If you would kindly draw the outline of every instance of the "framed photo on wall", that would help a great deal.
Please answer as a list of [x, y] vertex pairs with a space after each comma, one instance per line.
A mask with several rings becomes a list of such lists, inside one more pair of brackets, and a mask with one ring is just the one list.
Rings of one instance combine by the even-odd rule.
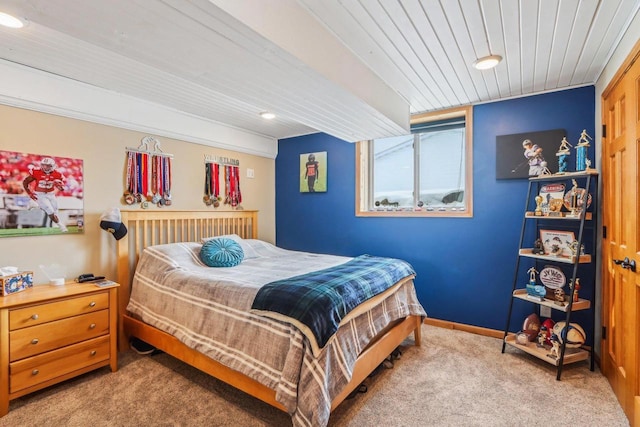
[[0, 150], [0, 237], [8, 237], [76, 233], [82, 233], [84, 229], [83, 161], [78, 159], [39, 154], [5, 151]]
[[304, 193], [327, 192], [327, 152], [316, 152], [314, 153], [305, 153], [300, 155], [300, 192]]
[[550, 173], [557, 173], [559, 169], [558, 159], [556, 154], [566, 134], [564, 129], [551, 130], [496, 136], [496, 179], [507, 179], [526, 178], [540, 175], [545, 166]]

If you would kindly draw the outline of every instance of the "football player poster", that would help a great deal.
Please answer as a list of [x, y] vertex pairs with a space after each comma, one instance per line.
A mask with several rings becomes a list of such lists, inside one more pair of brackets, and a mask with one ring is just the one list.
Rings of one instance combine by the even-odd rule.
[[306, 153], [300, 155], [300, 192], [306, 193], [323, 192], [327, 192], [327, 152], [318, 152], [314, 153]]
[[0, 237], [81, 233], [84, 227], [83, 182], [83, 161], [79, 159], [0, 150]]

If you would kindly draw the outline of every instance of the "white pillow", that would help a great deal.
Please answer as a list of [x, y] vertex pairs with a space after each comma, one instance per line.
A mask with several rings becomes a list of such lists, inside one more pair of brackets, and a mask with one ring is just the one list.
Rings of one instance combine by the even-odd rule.
[[205, 243], [210, 240], [214, 239], [223, 238], [227, 238], [236, 241], [240, 245], [243, 250], [244, 254], [244, 260], [260, 257], [255, 250], [247, 241], [236, 234], [229, 234], [227, 235], [222, 235], [203, 238], [201, 239], [201, 243]]

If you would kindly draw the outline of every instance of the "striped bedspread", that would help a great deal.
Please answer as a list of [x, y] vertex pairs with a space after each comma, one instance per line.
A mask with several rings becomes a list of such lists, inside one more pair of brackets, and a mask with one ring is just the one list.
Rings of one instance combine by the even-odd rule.
[[269, 283], [260, 288], [252, 305], [252, 311], [276, 319], [291, 322], [303, 332], [311, 342], [314, 354], [324, 347], [337, 330], [340, 323], [350, 311], [364, 302], [388, 289], [403, 278], [416, 275], [413, 268], [403, 260], [362, 255], [343, 264], [325, 269]]
[[356, 358], [375, 336], [393, 321], [411, 315], [427, 316], [416, 297], [413, 281], [409, 278], [352, 311], [343, 321], [332, 339], [316, 355], [301, 331], [291, 323], [273, 319], [251, 312], [251, 306], [260, 288], [268, 283], [344, 264], [351, 258], [282, 250], [265, 242], [244, 239], [245, 261], [233, 268], [210, 268], [199, 260], [200, 243], [180, 243], [146, 248], [138, 262], [132, 286], [132, 292], [127, 309], [130, 315], [174, 336], [188, 346], [276, 391], [276, 399], [289, 411], [294, 426], [322, 426], [327, 424], [332, 400], [350, 380]]

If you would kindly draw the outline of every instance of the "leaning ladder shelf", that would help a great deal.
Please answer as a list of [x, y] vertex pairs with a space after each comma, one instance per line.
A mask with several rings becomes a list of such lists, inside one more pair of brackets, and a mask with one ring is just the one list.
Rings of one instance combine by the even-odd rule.
[[[583, 207], [587, 206], [587, 199], [597, 188], [597, 171], [591, 169], [586, 171], [535, 177], [530, 178], [520, 237], [519, 249], [516, 263], [507, 321], [502, 346], [502, 353], [504, 353], [507, 345], [540, 359], [555, 366], [557, 370], [556, 379], [560, 381], [563, 365], [590, 359], [590, 369], [594, 371], [593, 342], [593, 331], [595, 327], [595, 267], [591, 264], [596, 258], [596, 228], [594, 222], [594, 214], [585, 208], [577, 215], [548, 216], [542, 215], [530, 209], [543, 184], [553, 181], [568, 182], [574, 181], [584, 183]], [[570, 325], [572, 311], [590, 310], [591, 334], [584, 346], [578, 348], [568, 347], [565, 340], [560, 344], [560, 355], [551, 355], [548, 347], [541, 347], [532, 342], [521, 344], [516, 341], [516, 333], [511, 332], [513, 322], [512, 318], [514, 301], [525, 301], [541, 307], [547, 307], [559, 312], [566, 325]], [[557, 305], [552, 298], [532, 298], [522, 286], [517, 287], [522, 281], [521, 260], [528, 259], [536, 263], [558, 264], [572, 267], [571, 282], [575, 283], [580, 268], [591, 267], [593, 280], [588, 283], [581, 282], [581, 286], [591, 286], [592, 300], [574, 297], [575, 289], [571, 288], [565, 305]], [[590, 245], [591, 254], [583, 254], [562, 257], [545, 254], [534, 253], [533, 248], [524, 246], [527, 234], [533, 224], [537, 234], [541, 221], [546, 225], [557, 224], [573, 230], [577, 230], [577, 249], [583, 245], [584, 240], [585, 223], [589, 222], [593, 233]], [[595, 197], [593, 197], [592, 212], [596, 211]]]

